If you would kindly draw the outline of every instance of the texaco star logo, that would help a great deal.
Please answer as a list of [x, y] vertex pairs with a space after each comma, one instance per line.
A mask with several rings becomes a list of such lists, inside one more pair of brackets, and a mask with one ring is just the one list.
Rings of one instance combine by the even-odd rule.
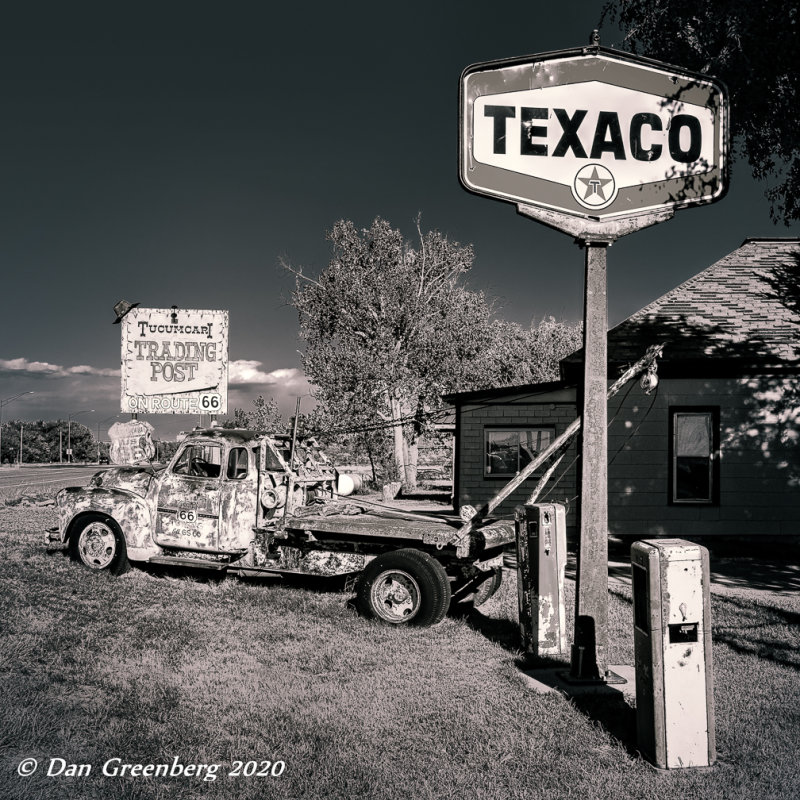
[[617, 194], [616, 183], [612, 174], [607, 168], [600, 164], [588, 164], [580, 169], [576, 175], [571, 188], [574, 197], [583, 206], [592, 209], [599, 209], [608, 206], [615, 198]]

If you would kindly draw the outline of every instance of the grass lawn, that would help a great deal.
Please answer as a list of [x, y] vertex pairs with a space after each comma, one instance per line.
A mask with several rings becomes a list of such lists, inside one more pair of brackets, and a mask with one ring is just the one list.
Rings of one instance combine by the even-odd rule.
[[[720, 764], [712, 770], [657, 773], [635, 754], [635, 713], [624, 702], [573, 702], [559, 695], [539, 695], [527, 688], [520, 672], [516, 628], [516, 586], [513, 572], [496, 597], [469, 619], [450, 618], [430, 629], [392, 629], [360, 619], [348, 604], [350, 596], [325, 582], [241, 581], [136, 569], [118, 578], [93, 574], [71, 561], [57, 545], [44, 546], [42, 530], [54, 524], [54, 509], [13, 505], [0, 509], [0, 799], [5, 800], [112, 798], [485, 798], [687, 799], [800, 797], [798, 683], [800, 602], [787, 596], [758, 602], [733, 594], [713, 598], [716, 735]], [[633, 663], [630, 593], [616, 587], [610, 595], [610, 663]], [[111, 758], [110, 770], [123, 764], [220, 765], [214, 775], [103, 775], [102, 768]], [[19, 777], [17, 767], [28, 757], [40, 762], [35, 775]], [[47, 777], [47, 768], [54, 759], [63, 759], [63, 774]]]

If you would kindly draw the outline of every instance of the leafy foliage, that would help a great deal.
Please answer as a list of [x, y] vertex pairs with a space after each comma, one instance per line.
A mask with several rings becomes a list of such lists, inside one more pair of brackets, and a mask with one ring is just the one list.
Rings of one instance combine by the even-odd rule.
[[550, 316], [526, 328], [512, 322], [496, 320], [491, 324], [489, 346], [481, 355], [482, 372], [475, 388], [509, 386], [558, 380], [560, 360], [582, 346], [583, 328], [582, 323], [571, 325]]
[[800, 110], [798, 26], [800, 22], [797, 0], [710, 0], [700, 3], [690, 0], [610, 0], [602, 13], [618, 21], [625, 34], [624, 43], [634, 52], [715, 76], [726, 83], [730, 92], [732, 133], [735, 148], [745, 155], [755, 178], [768, 180], [767, 196], [772, 205], [771, 214], [774, 221], [789, 224], [800, 218]]

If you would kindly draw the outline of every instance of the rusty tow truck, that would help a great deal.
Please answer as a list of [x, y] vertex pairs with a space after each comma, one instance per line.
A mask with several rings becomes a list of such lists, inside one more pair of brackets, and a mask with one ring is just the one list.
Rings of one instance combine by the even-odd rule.
[[503, 549], [516, 538], [513, 520], [488, 519], [465, 535], [459, 535], [460, 517], [408, 513], [383, 506], [366, 506], [344, 496], [341, 476], [313, 440], [295, 440], [292, 436], [214, 427], [194, 430], [180, 444], [171, 461], [162, 470], [147, 466], [115, 466], [96, 473], [86, 486], [62, 489], [57, 496], [58, 527], [47, 530], [45, 540], [65, 543], [73, 556], [91, 570], [120, 574], [133, 562], [225, 571], [247, 577], [269, 574], [300, 574], [355, 577], [356, 607], [364, 616], [392, 624], [433, 625], [442, 620], [452, 601], [481, 605], [501, 584]]

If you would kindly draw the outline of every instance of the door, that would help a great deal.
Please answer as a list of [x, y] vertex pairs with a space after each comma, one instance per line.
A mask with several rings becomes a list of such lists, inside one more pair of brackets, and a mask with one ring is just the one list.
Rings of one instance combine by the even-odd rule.
[[163, 476], [157, 501], [156, 541], [161, 546], [187, 549], [217, 551], [219, 547], [221, 498], [222, 444], [218, 442], [195, 442], [186, 443]]
[[221, 513], [220, 517], [219, 550], [233, 553], [246, 551], [254, 539], [254, 528], [257, 522], [258, 486], [256, 463], [257, 451], [243, 445], [234, 445], [229, 448], [221, 482]]

